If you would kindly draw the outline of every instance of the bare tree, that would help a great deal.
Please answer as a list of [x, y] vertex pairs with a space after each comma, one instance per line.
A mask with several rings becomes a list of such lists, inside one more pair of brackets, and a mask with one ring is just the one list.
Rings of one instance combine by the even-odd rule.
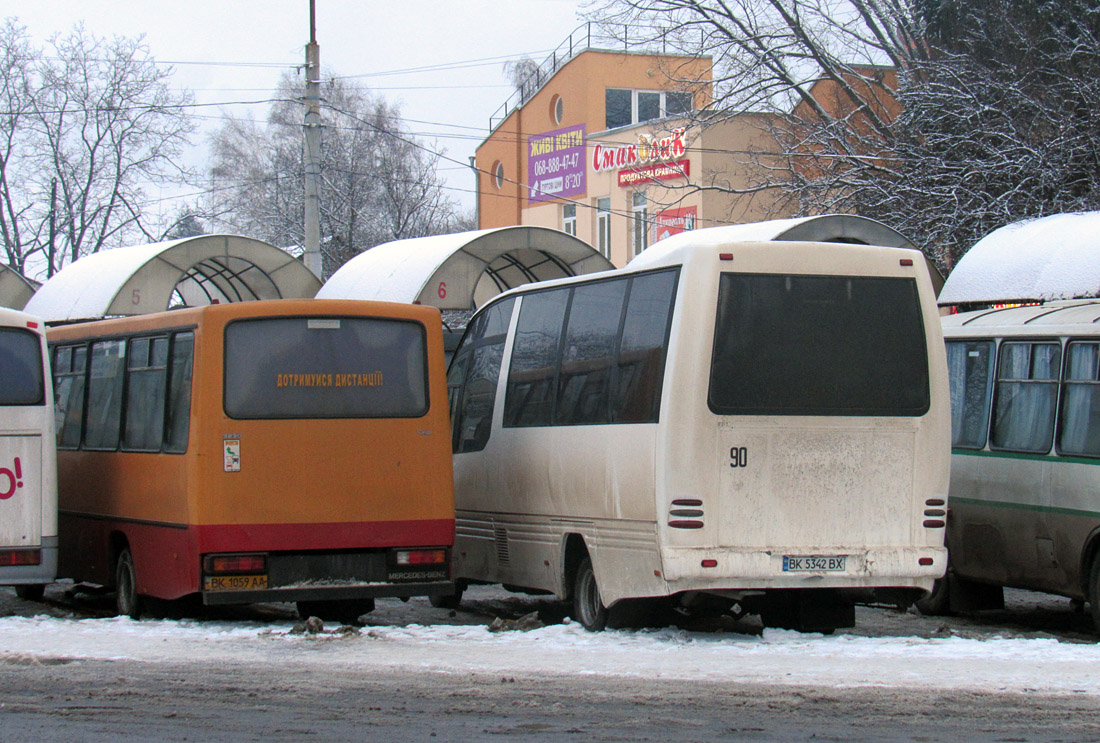
[[1096, 80], [1100, 10], [1092, 0], [977, 0], [965, 3], [954, 0], [608, 0], [596, 13], [610, 28], [626, 27], [633, 39], [690, 55], [708, 54], [715, 60], [714, 104], [701, 123], [713, 123], [750, 111], [762, 113], [774, 147], [751, 158], [758, 180], [732, 193], [772, 192], [780, 210], [799, 215], [850, 211], [878, 218], [902, 230], [948, 268], [972, 244], [991, 229], [1014, 220], [1067, 209], [1097, 208], [1097, 120], [1100, 115]]
[[[322, 85], [321, 210], [322, 253], [325, 277], [363, 250], [391, 240], [453, 231], [460, 223], [456, 203], [446, 195], [436, 170], [440, 157], [401, 128], [398, 109], [361, 87], [336, 78]], [[208, 213], [218, 214], [216, 223], [289, 248], [303, 244], [302, 117], [300, 83], [290, 74], [282, 79], [265, 127], [231, 117], [212, 137], [212, 172], [214, 186]]]
[[44, 52], [31, 48], [25, 29], [10, 18], [0, 30], [4, 117], [0, 115], [0, 147], [4, 161], [0, 171], [0, 230], [9, 264], [23, 273], [49, 276], [80, 256], [135, 240], [157, 239], [144, 212], [147, 202], [144, 186], [185, 181], [187, 173], [176, 164], [194, 126], [182, 108], [193, 100], [188, 93], [174, 92], [167, 84], [172, 71], [158, 67], [140, 38], [102, 39], [86, 33], [80, 25], [68, 36], [53, 36]]

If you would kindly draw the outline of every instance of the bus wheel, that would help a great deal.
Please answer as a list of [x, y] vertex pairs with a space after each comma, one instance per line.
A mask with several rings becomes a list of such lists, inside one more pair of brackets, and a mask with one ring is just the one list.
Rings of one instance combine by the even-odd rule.
[[585, 557], [578, 568], [574, 585], [573, 598], [574, 609], [572, 617], [588, 630], [595, 632], [602, 631], [606, 627], [609, 614], [608, 609], [602, 604], [590, 557]]
[[1093, 561], [1090, 572], [1090, 577], [1088, 591], [1088, 599], [1090, 611], [1096, 631], [1100, 634], [1100, 556], [1097, 556]]
[[373, 598], [354, 599], [319, 601], [299, 601], [296, 605], [299, 616], [304, 619], [314, 616], [328, 622], [336, 622], [346, 625], [355, 625], [359, 623], [359, 617], [373, 611], [375, 607], [375, 602]]
[[454, 593], [441, 595], [433, 595], [429, 596], [429, 601], [431, 606], [436, 608], [451, 609], [458, 609], [465, 589], [465, 585], [461, 583], [456, 583]]
[[127, 548], [122, 550], [117, 560], [115, 573], [116, 595], [116, 608], [118, 616], [127, 616], [135, 620], [139, 618], [142, 610], [141, 601], [136, 589], [136, 573], [131, 551]]
[[949, 616], [953, 614], [950, 603], [950, 584], [952, 579], [949, 572], [942, 578], [938, 579], [934, 582], [932, 591], [929, 595], [916, 601], [914, 605], [921, 614], [927, 616]]
[[34, 584], [30, 585], [19, 585], [15, 586], [16, 595], [21, 599], [31, 601], [40, 601], [44, 598], [45, 585], [41, 584]]

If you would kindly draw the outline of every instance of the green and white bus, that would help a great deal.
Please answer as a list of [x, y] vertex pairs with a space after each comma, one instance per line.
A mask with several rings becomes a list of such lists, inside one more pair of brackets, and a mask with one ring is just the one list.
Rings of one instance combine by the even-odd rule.
[[918, 604], [927, 613], [1002, 607], [1004, 586], [1053, 593], [1091, 604], [1093, 619], [1100, 630], [1100, 387], [1100, 300], [1078, 300], [962, 313], [943, 318], [952, 403], [952, 460], [947, 540], [951, 568], [930, 599]]

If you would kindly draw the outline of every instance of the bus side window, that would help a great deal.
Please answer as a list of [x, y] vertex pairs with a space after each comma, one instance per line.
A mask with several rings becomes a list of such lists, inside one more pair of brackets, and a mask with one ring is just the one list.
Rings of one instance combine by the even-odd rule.
[[453, 357], [449, 367], [447, 379], [449, 408], [452, 425], [452, 451], [458, 451], [458, 438], [457, 433], [460, 429], [459, 425], [455, 425], [459, 418], [463, 387], [466, 377], [467, 370], [472, 354], [469, 350], [469, 346], [468, 346]]
[[1037, 453], [1044, 453], [1050, 450], [1053, 438], [1054, 418], [1060, 375], [1060, 345], [1056, 343], [1001, 343], [991, 441], [993, 447], [1006, 450]]
[[608, 423], [610, 382], [617, 360], [617, 351], [627, 286], [627, 279], [581, 285], [575, 288], [566, 330], [558, 381], [555, 425]]
[[1063, 454], [1093, 457], [1100, 457], [1100, 380], [1100, 343], [1070, 342], [1067, 347], [1067, 358], [1061, 429], [1059, 439], [1059, 452]]
[[127, 360], [126, 404], [122, 446], [123, 450], [142, 451], [160, 451], [163, 442], [168, 353], [168, 337], [131, 339]]
[[114, 450], [119, 445], [126, 345], [124, 340], [111, 340], [92, 343], [91, 349], [90, 372], [85, 428], [84, 446], [89, 449]]
[[571, 292], [570, 287], [526, 294], [520, 312], [509, 372], [504, 411], [504, 426], [547, 426], [552, 424], [552, 420], [561, 336], [565, 315]]
[[514, 298], [510, 298], [490, 308], [476, 318], [461, 346], [457, 351], [448, 376], [448, 384], [452, 407], [453, 449], [455, 453], [478, 451], [484, 449], [489, 439], [506, 334], [515, 302]]
[[166, 431], [164, 450], [171, 453], [181, 453], [186, 452], [188, 444], [193, 362], [194, 336], [192, 332], [181, 332], [175, 334], [172, 339], [169, 368], [168, 391], [165, 426]]
[[952, 418], [952, 446], [959, 448], [980, 449], [985, 446], [988, 432], [989, 410], [994, 367], [994, 344], [990, 341], [951, 341], [946, 344], [950, 386], [950, 395]]
[[87, 350], [85, 346], [57, 347], [54, 358], [55, 414], [57, 444], [59, 448], [74, 449], [80, 445], [82, 431]]
[[676, 271], [664, 271], [657, 273], [635, 277], [630, 288], [615, 385], [612, 421], [619, 423], [645, 423], [658, 421], [663, 373], [673, 303], [678, 275]]

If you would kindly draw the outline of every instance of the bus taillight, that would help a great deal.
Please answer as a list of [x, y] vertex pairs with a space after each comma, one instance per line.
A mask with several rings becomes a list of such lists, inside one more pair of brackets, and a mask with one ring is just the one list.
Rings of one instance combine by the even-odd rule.
[[41, 565], [41, 550], [37, 549], [18, 549], [12, 550], [0, 550], [0, 566], [16, 566]]
[[443, 549], [426, 549], [424, 550], [400, 550], [396, 552], [396, 564], [401, 566], [414, 565], [439, 564], [445, 563], [447, 558], [447, 552]]
[[239, 574], [266, 573], [266, 554], [230, 554], [228, 555], [205, 555], [203, 561], [204, 573], [208, 575], [221, 574]]

